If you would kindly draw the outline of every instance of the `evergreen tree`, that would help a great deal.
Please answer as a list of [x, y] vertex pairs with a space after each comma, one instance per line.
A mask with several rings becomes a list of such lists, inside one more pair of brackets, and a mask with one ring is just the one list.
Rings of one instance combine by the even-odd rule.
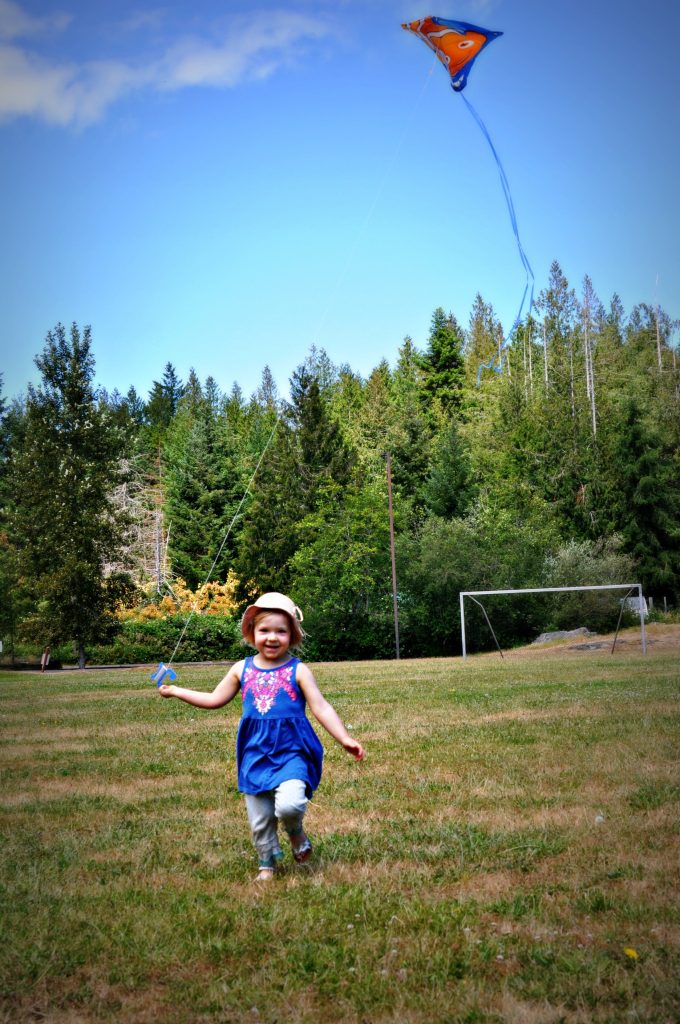
[[559, 263], [556, 259], [550, 266], [548, 287], [541, 291], [535, 304], [538, 311], [543, 313], [542, 333], [544, 352], [544, 380], [561, 394], [569, 395], [572, 420], [576, 419], [576, 373], [575, 358], [576, 346], [574, 328], [577, 309], [577, 301], [574, 291], [570, 287]]
[[[596, 379], [601, 383], [602, 396], [598, 395], [598, 400], [603, 397], [606, 404], [607, 394], [624, 386], [627, 374], [625, 366], [626, 354], [624, 346], [625, 316], [622, 304], [618, 295], [614, 293], [608, 310], [603, 311], [602, 319], [598, 322], [597, 345], [595, 356]], [[606, 410], [600, 409], [600, 419], [606, 416]]]
[[290, 382], [291, 400], [289, 415], [296, 432], [298, 453], [297, 477], [301, 510], [312, 511], [315, 507], [320, 485], [329, 479], [341, 488], [347, 486], [351, 478], [353, 458], [343, 439], [340, 427], [330, 416], [327, 406], [322, 397], [318, 379], [303, 365], [294, 372]]
[[195, 589], [208, 579], [224, 581], [234, 556], [239, 529], [233, 520], [247, 483], [240, 470], [234, 438], [231, 434], [225, 417], [216, 417], [206, 398], [194, 388], [188, 389], [166, 438], [164, 456], [166, 497], [165, 514], [169, 538], [169, 551], [173, 572], [182, 577], [191, 588]]
[[14, 462], [12, 478], [14, 501], [11, 529], [20, 552], [20, 568], [30, 582], [36, 599], [37, 614], [26, 626], [35, 642], [74, 640], [80, 665], [84, 666], [86, 645], [104, 638], [115, 626], [113, 611], [131, 589], [131, 580], [120, 574], [106, 574], [106, 564], [116, 561], [124, 540], [125, 518], [114, 516], [110, 496], [119, 478], [119, 462], [123, 441], [120, 430], [113, 426], [108, 408], [99, 402], [93, 386], [94, 366], [89, 327], [80, 332], [74, 323], [68, 337], [61, 323], [47, 335], [44, 351], [35, 361], [43, 379], [39, 387], [28, 386], [24, 440]]
[[[305, 626], [310, 636], [305, 646], [309, 657], [356, 658], [361, 657], [392, 656], [394, 649], [391, 585], [389, 526], [386, 478], [365, 480], [341, 494], [336, 486], [329, 484], [327, 493], [320, 496], [316, 511], [309, 514], [301, 524], [301, 532], [305, 539], [291, 558], [291, 594], [306, 611]], [[401, 522], [397, 508], [397, 527]]]
[[495, 378], [495, 374], [481, 371], [483, 364], [487, 364], [498, 355], [498, 335], [500, 326], [494, 314], [493, 307], [484, 301], [478, 292], [474, 301], [464, 347], [465, 361], [465, 375], [467, 386], [473, 396], [479, 396], [479, 385]]
[[361, 428], [362, 410], [365, 400], [365, 383], [360, 376], [348, 367], [344, 367], [339, 371], [337, 380], [329, 393], [329, 407], [332, 417], [341, 427], [344, 438], [349, 447], [357, 452], [357, 458], [361, 458]]
[[177, 402], [173, 413], [173, 417], [180, 408], [184, 408], [191, 414], [195, 414], [205, 406], [205, 397], [201, 383], [193, 367], [191, 367], [187, 381]]
[[134, 386], [131, 386], [126, 393], [123, 404], [126, 409], [129, 420], [138, 428], [142, 426], [145, 420], [145, 404], [142, 398], [138, 394]]
[[11, 463], [13, 445], [16, 445], [23, 417], [23, 411], [16, 403], [14, 408], [8, 411], [5, 399], [2, 393], [3, 377], [0, 373], [0, 636], [9, 639], [9, 653], [14, 654], [14, 642], [22, 589], [19, 583], [16, 562], [16, 546], [11, 542], [10, 531], [12, 496]]
[[672, 354], [670, 346], [670, 336], [675, 325], [668, 315], [658, 307], [653, 307], [646, 303], [640, 303], [633, 308], [627, 328], [627, 344], [635, 351], [637, 364], [661, 372], [672, 365]]
[[676, 470], [656, 431], [645, 423], [639, 403], [633, 397], [624, 402], [609, 467], [609, 497], [611, 512], [610, 529], [621, 536], [624, 548], [636, 561], [640, 580], [646, 592], [658, 598], [665, 596], [673, 602], [680, 598], [680, 492], [677, 485]]
[[207, 404], [213, 415], [217, 415], [221, 408], [223, 401], [223, 397], [215, 378], [210, 375], [206, 378], [204, 389], [204, 393]]
[[357, 410], [357, 428], [356, 432], [358, 453], [359, 458], [365, 468], [371, 473], [382, 472], [384, 454], [388, 448], [394, 421], [394, 408], [392, 400], [392, 376], [388, 362], [383, 359], [369, 376], [363, 388], [362, 402]]
[[288, 592], [291, 581], [291, 560], [299, 544], [299, 528], [302, 512], [299, 506], [299, 484], [295, 469], [298, 457], [293, 429], [284, 418], [277, 422], [275, 431], [262, 448], [263, 457], [251, 491], [251, 500], [243, 517], [243, 523], [235, 569], [240, 584], [239, 595], [244, 602], [256, 592], [271, 591]]
[[293, 556], [303, 542], [305, 517], [318, 511], [319, 503], [331, 492], [338, 501], [338, 496], [351, 481], [354, 457], [343, 439], [339, 425], [333, 420], [316, 378], [303, 363], [294, 373], [290, 382], [291, 402], [276, 429], [275, 437], [262, 462], [244, 525], [236, 571], [241, 583], [243, 597], [252, 589], [283, 590], [291, 588]]
[[138, 439], [145, 420], [144, 403], [138, 396], [135, 390], [132, 386], [124, 397], [116, 389], [109, 397], [101, 388], [98, 393], [98, 401], [108, 406], [112, 423], [121, 430], [125, 438], [126, 448], [132, 452]]
[[428, 401], [438, 403], [447, 413], [456, 412], [460, 409], [464, 382], [464, 368], [463, 349], [464, 333], [451, 312], [447, 317], [440, 306], [434, 312], [426, 351], [422, 359], [421, 364], [424, 374], [424, 391]]
[[269, 411], [277, 411], [279, 404], [278, 388], [268, 365], [265, 366], [262, 372], [261, 382], [254, 398], [258, 404]]
[[339, 371], [324, 348], [318, 349], [312, 344], [309, 354], [302, 365], [307, 372], [317, 381], [320, 390], [325, 396], [333, 387], [339, 378]]
[[392, 456], [393, 482], [403, 496], [417, 508], [422, 504], [422, 488], [429, 471], [433, 431], [432, 418], [426, 414], [423, 401], [423, 373], [420, 363], [420, 357], [411, 339], [407, 336], [398, 352], [397, 364], [391, 379], [390, 389], [392, 410], [391, 423], [385, 446]]
[[431, 514], [447, 519], [465, 515], [473, 499], [475, 492], [472, 467], [469, 453], [461, 438], [457, 424], [453, 421], [437, 440], [431, 471], [424, 488], [424, 498], [427, 509]]
[[146, 404], [145, 412], [153, 448], [160, 440], [172, 421], [184, 392], [184, 387], [172, 363], [168, 362], [165, 366], [162, 381], [154, 381]]

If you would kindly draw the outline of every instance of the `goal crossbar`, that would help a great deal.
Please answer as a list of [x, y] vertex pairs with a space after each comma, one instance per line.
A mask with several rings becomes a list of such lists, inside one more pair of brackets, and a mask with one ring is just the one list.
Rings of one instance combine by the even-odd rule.
[[642, 650], [645, 655], [647, 650], [644, 617], [644, 607], [641, 583], [628, 583], [616, 585], [595, 585], [507, 589], [467, 591], [459, 593], [461, 622], [462, 657], [467, 658], [466, 645], [464, 601], [465, 596], [473, 598], [484, 596], [556, 592], [616, 590], [625, 590], [630, 593], [636, 589], [638, 593], [638, 603], [640, 618]]

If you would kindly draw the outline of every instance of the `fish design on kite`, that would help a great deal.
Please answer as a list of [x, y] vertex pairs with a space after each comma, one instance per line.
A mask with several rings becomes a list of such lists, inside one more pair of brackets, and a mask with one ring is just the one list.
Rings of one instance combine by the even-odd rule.
[[533, 306], [534, 274], [521, 242], [514, 205], [507, 177], [494, 143], [484, 121], [463, 93], [474, 61], [488, 44], [503, 34], [464, 22], [430, 16], [407, 23], [403, 23], [401, 27], [419, 36], [436, 55], [449, 74], [451, 86], [461, 97], [483, 134], [491, 150], [497, 166], [503, 191], [526, 280], [523, 296], [513, 326], [504, 339], [500, 353], [493, 356], [489, 362], [481, 364], [478, 371], [478, 384], [483, 369], [491, 369], [500, 374], [504, 367], [503, 354], [522, 320], [526, 301], [529, 295], [527, 314], [530, 314]]
[[489, 30], [464, 22], [434, 17], [427, 17], [408, 23], [403, 23], [401, 27], [416, 34], [433, 50], [450, 75], [452, 88], [458, 93], [465, 88], [470, 70], [476, 58], [487, 45], [504, 33]]

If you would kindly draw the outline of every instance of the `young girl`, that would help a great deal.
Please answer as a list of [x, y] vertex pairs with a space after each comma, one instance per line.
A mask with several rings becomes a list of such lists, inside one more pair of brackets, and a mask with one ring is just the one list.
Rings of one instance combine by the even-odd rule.
[[305, 702], [319, 723], [357, 760], [364, 759], [364, 748], [348, 732], [335, 710], [323, 697], [309, 668], [289, 652], [302, 641], [302, 614], [290, 598], [280, 593], [266, 593], [245, 610], [241, 624], [242, 637], [258, 652], [234, 665], [210, 694], [163, 683], [158, 690], [163, 697], [176, 697], [196, 707], [210, 709], [225, 706], [241, 691], [243, 710], [237, 736], [238, 789], [244, 794], [254, 844], [259, 856], [258, 881], [271, 881], [277, 863], [283, 856], [278, 839], [278, 821], [282, 822], [290, 840], [294, 859], [301, 864], [311, 856], [312, 846], [303, 828], [303, 819], [308, 801], [319, 784], [322, 770], [323, 749], [305, 714]]

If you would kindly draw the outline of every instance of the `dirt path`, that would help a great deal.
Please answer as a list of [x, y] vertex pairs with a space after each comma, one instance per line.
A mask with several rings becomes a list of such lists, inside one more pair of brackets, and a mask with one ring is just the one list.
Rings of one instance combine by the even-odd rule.
[[[539, 657], [543, 655], [571, 657], [586, 655], [595, 651], [611, 652], [615, 633], [606, 634], [594, 634], [589, 637], [582, 637], [556, 641], [534, 646], [530, 645], [520, 649], [503, 653], [507, 657]], [[680, 660], [680, 624], [668, 624], [652, 623], [645, 626], [647, 649], [647, 654], [677, 652]], [[633, 627], [620, 631], [616, 644], [615, 653], [620, 654], [642, 654], [640, 627]]]

